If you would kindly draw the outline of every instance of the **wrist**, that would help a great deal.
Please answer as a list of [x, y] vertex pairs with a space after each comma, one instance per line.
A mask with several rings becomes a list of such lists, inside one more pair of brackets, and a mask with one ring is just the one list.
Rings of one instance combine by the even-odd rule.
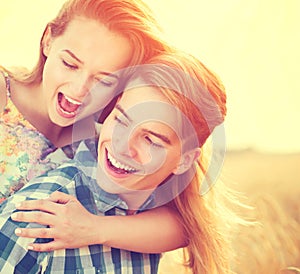
[[92, 243], [95, 244], [109, 245], [112, 227], [114, 224], [111, 223], [111, 220], [110, 216], [100, 216], [94, 215], [93, 225], [94, 231], [93, 236]]

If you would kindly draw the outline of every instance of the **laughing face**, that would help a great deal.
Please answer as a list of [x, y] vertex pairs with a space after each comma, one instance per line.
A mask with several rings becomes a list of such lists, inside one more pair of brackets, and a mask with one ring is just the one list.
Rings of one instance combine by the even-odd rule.
[[50, 118], [53, 123], [63, 127], [73, 124], [75, 120], [79, 120], [92, 114], [103, 108], [110, 100], [118, 83], [119, 77], [115, 72], [124, 67], [129, 63], [132, 53], [132, 49], [128, 40], [122, 36], [109, 30], [103, 25], [96, 21], [84, 18], [75, 18], [68, 26], [63, 35], [53, 38], [50, 29], [47, 30], [44, 39], [44, 53], [47, 58], [43, 73], [43, 91], [45, 103]]
[[166, 98], [155, 87], [138, 87], [124, 92], [111, 113], [105, 121], [102, 128], [99, 140], [98, 149], [98, 160], [99, 166], [97, 180], [99, 185], [106, 191], [111, 193], [118, 194], [126, 201], [126, 196], [138, 190], [142, 196], [141, 192], [152, 191], [164, 180], [170, 175], [177, 172], [178, 167], [182, 159], [181, 154], [181, 141], [179, 137], [178, 120], [173, 106], [171, 106]]

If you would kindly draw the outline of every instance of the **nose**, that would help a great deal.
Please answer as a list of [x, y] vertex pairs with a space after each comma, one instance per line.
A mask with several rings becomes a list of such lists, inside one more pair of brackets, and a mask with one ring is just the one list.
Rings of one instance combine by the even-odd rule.
[[134, 136], [129, 136], [126, 134], [119, 132], [114, 131], [112, 141], [113, 148], [115, 151], [117, 153], [128, 158], [136, 159], [138, 154], [136, 146], [136, 142]]
[[82, 75], [78, 76], [77, 74], [77, 76], [72, 82], [72, 90], [77, 99], [82, 99], [89, 93], [92, 86], [92, 82], [87, 75]]

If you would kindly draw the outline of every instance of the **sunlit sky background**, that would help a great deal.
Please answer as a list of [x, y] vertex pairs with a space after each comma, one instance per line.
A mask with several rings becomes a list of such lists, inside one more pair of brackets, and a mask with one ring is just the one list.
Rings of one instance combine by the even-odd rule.
[[[228, 95], [228, 114], [226, 124], [226, 133], [228, 149], [253, 148], [263, 151], [274, 152], [300, 152], [300, 28], [300, 0], [213, 0], [209, 1], [199, 0], [145, 0], [153, 9], [167, 36], [175, 45], [192, 53], [218, 74], [226, 86]], [[8, 66], [19, 65], [31, 67], [36, 63], [39, 40], [45, 25], [57, 12], [64, 0], [1, 0], [0, 5], [0, 64]]]

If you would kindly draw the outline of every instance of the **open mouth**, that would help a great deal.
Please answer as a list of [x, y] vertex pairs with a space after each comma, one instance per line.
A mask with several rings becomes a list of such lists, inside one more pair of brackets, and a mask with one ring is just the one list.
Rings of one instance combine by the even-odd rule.
[[114, 172], [118, 174], [131, 174], [136, 172], [139, 171], [134, 168], [122, 163], [117, 160], [107, 151], [106, 153], [107, 155], [107, 159], [108, 167]]
[[79, 102], [75, 100], [70, 98], [63, 94], [64, 93], [59, 92], [58, 95], [58, 103], [60, 108], [63, 113], [67, 115], [71, 115], [74, 116], [79, 107], [82, 105], [82, 102]]

